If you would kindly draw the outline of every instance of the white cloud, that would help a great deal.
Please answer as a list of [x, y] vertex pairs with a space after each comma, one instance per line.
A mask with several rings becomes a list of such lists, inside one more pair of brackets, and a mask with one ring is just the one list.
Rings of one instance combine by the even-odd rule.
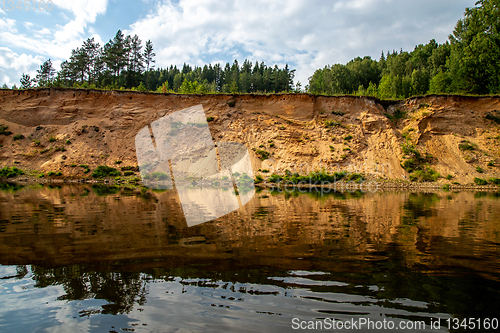
[[[18, 32], [16, 28], [16, 20], [5, 18], [0, 18], [0, 41], [2, 45], [9, 45], [10, 49], [6, 48], [1, 48], [1, 56], [3, 61], [0, 64], [0, 71], [8, 80], [8, 84], [11, 82], [17, 82], [23, 71], [33, 73], [43, 61], [49, 58], [53, 60], [54, 67], [58, 69], [62, 59], [66, 59], [70, 57], [72, 49], [79, 47], [88, 34], [88, 25], [94, 23], [98, 15], [105, 14], [108, 2], [107, 0], [81, 0], [77, 1], [53, 0], [54, 5], [62, 9], [69, 11], [69, 22], [63, 25], [58, 25], [52, 30], [46, 27], [35, 31], [31, 31], [31, 34], [23, 34]], [[17, 65], [12, 65], [12, 57], [19, 57], [26, 62], [24, 66]], [[19, 56], [12, 49], [30, 50], [35, 56], [23, 53]], [[32, 22], [23, 22], [24, 26], [29, 29], [35, 26]], [[93, 34], [97, 41], [103, 43], [99, 35]], [[50, 20], [52, 14], [45, 13]], [[33, 68], [33, 64], [38, 65]]]
[[411, 51], [416, 44], [427, 43], [432, 37], [442, 43], [464, 11], [465, 7], [474, 5], [475, 0], [422, 0], [417, 2], [410, 0], [379, 0], [303, 1], [299, 0], [253, 1], [182, 0], [175, 2], [166, 0], [157, 4], [150, 14], [134, 23], [126, 33], [137, 34], [144, 40], [151, 39], [155, 46], [158, 66], [187, 63], [196, 64], [203, 56], [207, 59], [223, 57], [232, 62], [230, 55], [245, 52], [250, 60], [265, 61], [267, 65], [289, 62], [297, 69], [296, 78], [305, 86], [308, 77], [317, 69], [329, 64], [344, 63], [357, 56], [371, 55], [377, 59], [382, 50], [403, 48]]
[[45, 58], [41, 56], [35, 56], [24, 54], [18, 54], [6, 47], [0, 47], [0, 77], [2, 80], [1, 84], [5, 83], [9, 86], [15, 84], [19, 87], [19, 80], [23, 73], [29, 74], [32, 78], [36, 75], [36, 71], [45, 60]]

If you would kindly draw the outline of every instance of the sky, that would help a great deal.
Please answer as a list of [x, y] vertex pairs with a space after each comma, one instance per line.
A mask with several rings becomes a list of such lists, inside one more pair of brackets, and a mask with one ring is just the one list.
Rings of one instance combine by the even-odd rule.
[[[25, 1], [30, 10], [20, 10], [16, 0], [0, 0], [0, 85], [18, 85], [23, 72], [35, 77], [36, 71], [45, 60], [50, 59], [58, 71], [62, 62], [70, 57], [71, 50], [81, 46], [86, 39], [93, 37], [102, 45], [111, 40], [119, 29], [130, 35], [137, 34], [144, 44], [148, 40], [152, 41], [156, 55], [156, 67], [187, 64], [201, 66], [208, 63], [232, 63], [236, 58], [240, 64], [246, 59], [263, 62], [268, 66], [288, 64], [290, 68], [295, 69], [295, 82], [300, 81], [303, 87], [308, 83], [308, 78], [317, 69], [338, 63], [345, 63], [358, 56], [370, 56], [378, 61], [382, 51], [400, 50], [411, 51], [416, 45], [428, 43], [433, 38], [440, 44], [447, 41], [458, 20], [462, 18], [466, 7], [473, 7], [476, 0], [266, 0], [75, 0]], [[47, 8], [42, 12], [39, 6], [45, 4]]]

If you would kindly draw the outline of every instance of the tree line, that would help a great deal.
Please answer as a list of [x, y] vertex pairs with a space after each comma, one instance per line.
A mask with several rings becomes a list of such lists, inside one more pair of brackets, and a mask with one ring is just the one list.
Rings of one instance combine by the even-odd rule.
[[[401, 50], [383, 52], [377, 61], [368, 56], [355, 58], [345, 64], [330, 65], [315, 71], [305, 89], [307, 93], [332, 95], [343, 94], [368, 95], [384, 99], [391, 98], [402, 98], [429, 93], [496, 94], [500, 92], [500, 13], [498, 0], [478, 0], [474, 8], [466, 8], [463, 19], [459, 20], [446, 42], [439, 45], [433, 38], [429, 43], [417, 45], [411, 52]], [[91, 87], [109, 89], [132, 89], [144, 91], [191, 93], [239, 93], [294, 92], [302, 91], [300, 82], [294, 85], [294, 72], [287, 65], [283, 68], [269, 67], [262, 62], [253, 64], [246, 59], [241, 66], [237, 60], [224, 66], [208, 64], [201, 67], [195, 67], [185, 64], [181, 67], [155, 68], [155, 55], [151, 41], [147, 41], [144, 48], [138, 36], [126, 36], [119, 30], [114, 37], [102, 47], [92, 38], [86, 40], [80, 48], [73, 50], [70, 59], [62, 63], [61, 70], [57, 73], [53, 68], [50, 59], [41, 65], [34, 80], [24, 73], [21, 79], [21, 89], [32, 86]]]
[[417, 45], [412, 52], [398, 51], [383, 53], [377, 62], [368, 56], [355, 58], [346, 64], [337, 64], [316, 70], [309, 80], [308, 92], [315, 94], [326, 94], [330, 95], [343, 94], [369, 95], [381, 98], [402, 98], [429, 93], [490, 94], [500, 93], [500, 14], [498, 0], [479, 0], [475, 7], [466, 9], [463, 19], [458, 21], [453, 32], [446, 43], [438, 44], [433, 38], [429, 43]]
[[80, 48], [72, 50], [71, 58], [61, 63], [61, 70], [56, 73], [50, 59], [44, 62], [37, 71], [36, 77], [32, 79], [28, 74], [24, 74], [20, 80], [21, 88], [28, 88], [32, 86], [76, 87], [114, 89], [130, 89], [142, 91], [174, 92], [185, 93], [224, 93], [289, 92], [294, 88], [293, 81], [295, 70], [290, 69], [286, 64], [284, 68], [266, 66], [263, 62], [254, 64], [246, 59], [241, 66], [236, 59], [231, 66], [228, 62], [223, 68], [220, 64], [209, 64], [202, 67], [192, 67], [185, 63], [181, 69], [174, 65], [167, 68], [155, 68], [155, 55], [152, 42], [148, 39], [143, 50], [141, 39], [137, 35], [131, 36], [125, 36], [119, 29], [114, 38], [101, 47], [93, 38], [87, 39]]

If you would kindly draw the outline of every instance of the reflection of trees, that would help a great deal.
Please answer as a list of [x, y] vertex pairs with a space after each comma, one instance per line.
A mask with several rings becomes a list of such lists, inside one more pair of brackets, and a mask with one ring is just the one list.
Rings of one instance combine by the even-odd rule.
[[36, 266], [32, 266], [33, 278], [36, 282], [35, 286], [42, 288], [51, 285], [62, 285], [66, 293], [57, 299], [68, 301], [90, 299], [103, 299], [110, 303], [103, 306], [102, 314], [110, 314], [129, 313], [133, 308], [134, 304], [143, 305], [146, 303], [146, 297], [148, 293], [146, 283], [140, 272], [105, 272], [87, 271], [83, 265], [74, 265], [65, 267], [48, 269]]
[[410, 193], [403, 207], [405, 213], [402, 217], [402, 222], [407, 225], [411, 225], [417, 222], [420, 217], [430, 217], [435, 213], [432, 207], [440, 201], [440, 197], [434, 193]]

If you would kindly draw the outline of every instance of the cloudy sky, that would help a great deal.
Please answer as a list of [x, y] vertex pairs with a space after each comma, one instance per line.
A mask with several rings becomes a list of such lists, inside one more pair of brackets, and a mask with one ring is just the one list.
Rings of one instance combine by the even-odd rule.
[[[33, 77], [42, 62], [50, 57], [58, 70], [61, 62], [69, 58], [72, 49], [79, 47], [86, 38], [93, 37], [102, 45], [114, 36], [119, 28], [127, 34], [137, 34], [144, 42], [149, 39], [153, 42], [156, 55], [156, 66], [163, 67], [182, 64], [201, 65], [206, 63], [231, 62], [236, 58], [241, 63], [246, 58], [255, 61], [264, 61], [269, 67], [278, 64], [281, 68], [286, 63], [296, 70], [296, 79], [304, 86], [316, 69], [335, 63], [344, 63], [357, 56], [369, 55], [378, 60], [382, 50], [412, 50], [416, 44], [426, 43], [433, 38], [439, 43], [444, 43], [454, 27], [458, 19], [462, 18], [465, 8], [474, 6], [475, 0], [266, 0], [245, 1], [241, 0], [54, 0], [52, 10], [41, 12], [38, 7], [40, 0], [34, 0], [37, 7], [34, 12], [32, 0], [26, 1], [31, 7], [29, 11], [21, 11], [16, 8], [18, 1], [6, 0], [5, 9], [0, 5], [0, 84], [18, 85], [22, 73], [29, 73]], [[14, 10], [10, 11], [11, 6], [9, 2], [14, 4]]]

